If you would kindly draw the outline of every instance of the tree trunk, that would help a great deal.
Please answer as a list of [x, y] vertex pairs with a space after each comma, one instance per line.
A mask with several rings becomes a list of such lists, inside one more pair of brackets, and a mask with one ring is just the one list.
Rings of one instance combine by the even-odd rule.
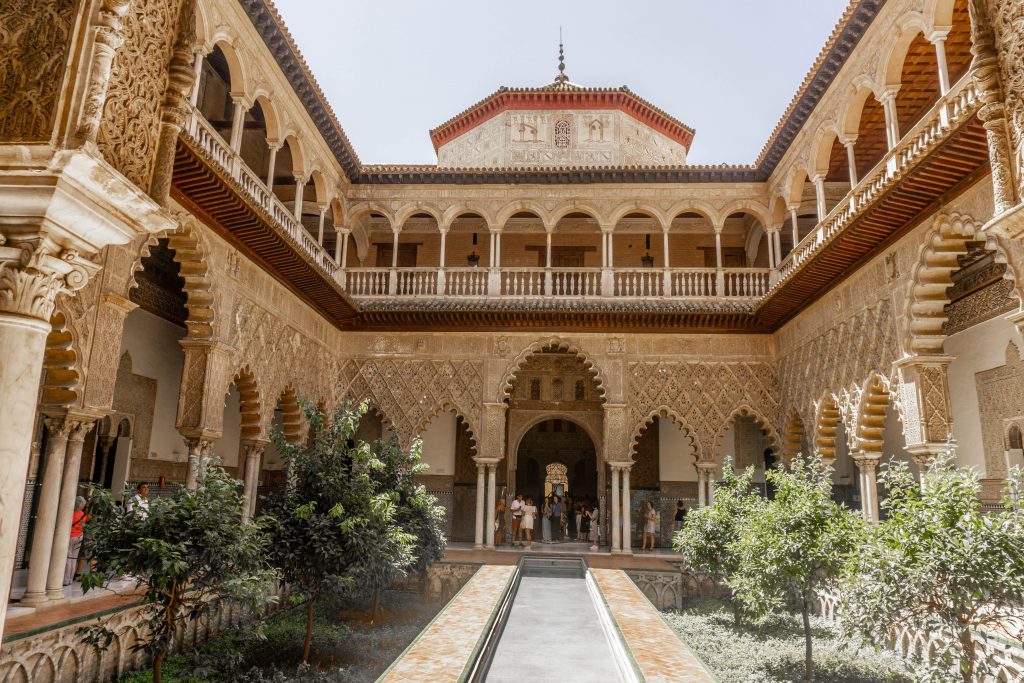
[[370, 620], [371, 624], [375, 623], [380, 611], [380, 592], [378, 587], [374, 589], [371, 611], [371, 618]]
[[735, 627], [738, 628], [741, 626], [741, 612], [739, 603], [734, 598], [731, 602], [732, 610], [733, 610], [734, 622]]
[[802, 597], [802, 614], [805, 638], [805, 680], [809, 681], [813, 680], [814, 676], [812, 650], [812, 635], [810, 621], [810, 607], [808, 597], [806, 593]]
[[161, 683], [162, 677], [162, 665], [166, 655], [164, 652], [157, 652], [154, 658], [153, 667], [153, 683]]
[[976, 654], [975, 644], [969, 628], [964, 628], [959, 635], [959, 639], [963, 649], [963, 654], [960, 663], [960, 670], [964, 683], [971, 683], [975, 680]]
[[315, 598], [311, 597], [307, 602], [306, 607], [306, 627], [304, 644], [303, 648], [302, 663], [308, 663], [310, 653], [313, 632], [314, 614], [314, 606]]

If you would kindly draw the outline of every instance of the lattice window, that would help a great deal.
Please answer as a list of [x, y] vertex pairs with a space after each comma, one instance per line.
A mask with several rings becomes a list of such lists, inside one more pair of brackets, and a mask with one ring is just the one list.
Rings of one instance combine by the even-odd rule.
[[560, 120], [555, 123], [554, 132], [554, 143], [556, 148], [567, 148], [570, 146], [571, 134], [571, 125], [569, 121], [565, 120]]
[[541, 396], [541, 387], [539, 379], [532, 379], [530, 382], [530, 400], [540, 400]]
[[585, 384], [582, 379], [575, 382], [575, 392], [574, 396], [576, 401], [582, 401], [586, 399], [586, 395]]

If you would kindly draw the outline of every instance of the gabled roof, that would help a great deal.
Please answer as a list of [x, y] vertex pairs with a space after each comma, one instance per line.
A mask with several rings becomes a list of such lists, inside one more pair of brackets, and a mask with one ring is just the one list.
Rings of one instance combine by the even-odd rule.
[[503, 86], [487, 97], [430, 131], [431, 139], [436, 150], [445, 144], [503, 112], [513, 110], [575, 109], [580, 110], [620, 110], [682, 145], [688, 150], [695, 132], [692, 128], [635, 94], [626, 85], [619, 88], [588, 88], [570, 82], [566, 79], [557, 78], [554, 82], [545, 86], [529, 88], [511, 88]]

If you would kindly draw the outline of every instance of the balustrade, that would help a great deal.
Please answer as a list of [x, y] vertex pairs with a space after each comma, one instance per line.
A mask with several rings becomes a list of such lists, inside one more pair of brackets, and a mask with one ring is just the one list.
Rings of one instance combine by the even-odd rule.
[[648, 268], [643, 269], [616, 269], [613, 274], [614, 290], [614, 297], [648, 297], [655, 296], [660, 297], [664, 295], [664, 271]]

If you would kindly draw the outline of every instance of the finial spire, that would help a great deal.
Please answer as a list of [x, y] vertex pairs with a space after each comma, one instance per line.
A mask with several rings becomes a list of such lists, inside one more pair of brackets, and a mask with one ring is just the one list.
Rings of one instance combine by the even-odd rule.
[[565, 72], [564, 51], [564, 47], [562, 39], [562, 28], [560, 25], [559, 30], [559, 64], [558, 62], [559, 73], [556, 77], [555, 81], [561, 83], [568, 82], [568, 78]]

